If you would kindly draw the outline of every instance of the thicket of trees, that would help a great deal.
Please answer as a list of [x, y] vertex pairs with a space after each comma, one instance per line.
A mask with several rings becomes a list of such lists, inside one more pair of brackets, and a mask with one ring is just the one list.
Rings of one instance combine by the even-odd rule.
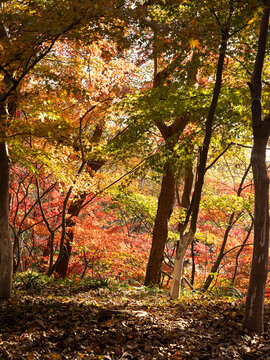
[[263, 309], [268, 270], [269, 224], [269, 186], [266, 152], [269, 135], [269, 91], [267, 58], [270, 50], [267, 39], [270, 1], [203, 0], [199, 3], [194, 1], [75, 1], [63, 0], [26, 2], [18, 0], [6, 0], [0, 4], [0, 106], [1, 124], [0, 159], [0, 298], [9, 298], [11, 294], [12, 273], [34, 268], [47, 274], [89, 276], [122, 280], [135, 279], [147, 285], [168, 284], [171, 297], [178, 299], [182, 284], [203, 291], [248, 291], [244, 326], [259, 333], [263, 331]]

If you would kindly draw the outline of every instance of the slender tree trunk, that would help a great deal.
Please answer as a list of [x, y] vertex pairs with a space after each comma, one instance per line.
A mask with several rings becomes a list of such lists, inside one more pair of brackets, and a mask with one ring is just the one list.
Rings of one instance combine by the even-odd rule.
[[181, 285], [181, 280], [183, 273], [183, 266], [185, 255], [189, 245], [194, 238], [194, 234], [191, 230], [185, 234], [181, 236], [181, 241], [179, 241], [177, 249], [175, 258], [173, 276], [172, 283], [170, 291], [170, 296], [174, 299], [178, 299], [180, 293]]
[[214, 278], [214, 275], [217, 271], [224, 256], [224, 254], [225, 246], [226, 246], [229, 234], [235, 222], [234, 220], [235, 212], [233, 212], [230, 217], [229, 221], [229, 225], [227, 227], [225, 232], [220, 250], [218, 256], [215, 261], [207, 278], [202, 288], [202, 292], [206, 292], [211, 284]]
[[159, 284], [160, 280], [161, 268], [163, 259], [163, 255], [168, 234], [168, 222], [170, 218], [171, 214], [173, 210], [174, 201], [175, 181], [175, 174], [173, 166], [170, 162], [167, 162], [164, 167], [164, 171], [158, 203], [158, 207], [153, 231], [152, 245], [145, 278], [144, 285]]
[[248, 240], [252, 231], [254, 223], [254, 219], [252, 217], [252, 222], [249, 228], [246, 236], [238, 252], [237, 253], [235, 261], [235, 268], [233, 277], [231, 281], [232, 285], [236, 284], [235, 283], [237, 272], [239, 264], [239, 258], [244, 248], [245, 247]]
[[68, 271], [68, 267], [72, 249], [73, 241], [73, 236], [69, 237], [68, 231], [65, 237], [65, 241], [63, 249], [59, 254], [59, 255], [56, 261], [55, 266], [53, 266], [51, 271], [47, 273], [50, 275], [50, 273], [55, 272], [62, 278], [66, 277]]
[[185, 234], [180, 234], [179, 245], [177, 249], [174, 267], [173, 277], [170, 294], [171, 298], [178, 298], [181, 290], [181, 278], [183, 270], [183, 263], [186, 252], [189, 245], [194, 238], [196, 232], [197, 222], [201, 197], [208, 154], [212, 133], [212, 126], [221, 89], [223, 69], [228, 37], [227, 31], [224, 31], [222, 35], [222, 39], [219, 52], [219, 57], [217, 66], [215, 87], [214, 87], [212, 100], [206, 122], [205, 136], [198, 167], [198, 174], [193, 196], [192, 207], [192, 213], [189, 231]]
[[[67, 214], [73, 218], [69, 219], [66, 219], [64, 229], [63, 228], [64, 233], [62, 236], [62, 243], [60, 244], [60, 248], [58, 256], [54, 264], [49, 269], [47, 274], [50, 276], [55, 271], [60, 277], [64, 278], [67, 273], [69, 261], [71, 255], [72, 247], [74, 236], [74, 228], [76, 224], [75, 218], [78, 217], [79, 213], [87, 195], [87, 193], [85, 193], [71, 203], [68, 209]], [[68, 231], [64, 230], [69, 227]]]
[[195, 254], [194, 247], [195, 243], [195, 239], [193, 239], [191, 243], [191, 250], [192, 264], [192, 268], [190, 282], [193, 287], [194, 285], [196, 271]]
[[[220, 249], [219, 254], [215, 261], [207, 278], [202, 288], [203, 292], [207, 291], [212, 282], [214, 275], [212, 274], [216, 273], [225, 254], [224, 252], [230, 232], [233, 227], [240, 217], [241, 215], [240, 213], [237, 217], [235, 211], [233, 211], [230, 216], [228, 224], [224, 235], [222, 244]], [[244, 183], [247, 176], [250, 170], [251, 166], [251, 164], [250, 164], [245, 171], [245, 172], [242, 178], [237, 191], [237, 197], [240, 197], [242, 192]]]
[[[177, 196], [178, 201], [178, 205], [188, 211], [190, 204], [190, 197], [192, 189], [194, 176], [192, 168], [192, 163], [190, 160], [185, 171], [185, 181], [181, 201], [179, 200], [179, 196]], [[182, 243], [178, 242], [176, 249], [176, 254], [185, 254], [187, 248], [185, 249], [188, 245], [190, 240], [189, 238], [190, 234], [186, 234], [186, 236], [183, 236]], [[174, 270], [175, 274], [178, 274], [179, 281], [181, 281], [183, 269], [184, 257], [178, 259], [178, 261]], [[182, 236], [184, 231], [185, 225], [183, 222], [179, 221], [178, 226], [178, 232]], [[193, 264], [192, 269], [193, 271], [192, 275], [194, 281], [195, 272], [195, 268], [194, 257], [192, 257]], [[176, 289], [182, 286], [176, 281], [175, 286]], [[180, 245], [183, 249], [178, 249]], [[191, 150], [193, 152], [193, 146]]]
[[[17, 270], [20, 264], [21, 260], [20, 252], [21, 250], [20, 248], [19, 237], [15, 231], [13, 231], [14, 235], [13, 250], [13, 272], [14, 274]], [[17, 253], [17, 259], [16, 256], [16, 251]]]
[[268, 34], [269, 18], [270, 0], [265, 1], [265, 8], [262, 15], [257, 54], [250, 85], [252, 100], [252, 116], [253, 138], [253, 146], [251, 159], [254, 181], [255, 197], [254, 220], [254, 240], [253, 255], [248, 293], [247, 295], [244, 322], [244, 327], [255, 332], [259, 333], [263, 332], [265, 287], [267, 278], [268, 268], [269, 238], [269, 181], [267, 173], [266, 160], [266, 149], [270, 132], [270, 114], [262, 121], [262, 107], [261, 103], [262, 83], [262, 72], [264, 61]]
[[191, 161], [190, 161], [186, 170], [185, 171], [185, 180], [184, 187], [182, 195], [181, 203], [181, 207], [187, 210], [189, 208], [190, 204], [190, 196], [192, 189], [194, 178], [193, 170]]

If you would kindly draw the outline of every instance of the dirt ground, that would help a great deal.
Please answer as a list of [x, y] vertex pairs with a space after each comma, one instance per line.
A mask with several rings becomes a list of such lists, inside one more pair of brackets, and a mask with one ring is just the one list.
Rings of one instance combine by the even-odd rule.
[[222, 300], [199, 298], [188, 298], [177, 301], [171, 301], [166, 292], [149, 290], [142, 287], [116, 288], [100, 288], [96, 289], [56, 287], [52, 285], [28, 290], [16, 288], [12, 300], [1, 301], [0, 320], [0, 359], [49, 359], [53, 360], [72, 359], [105, 359], [110, 360], [123, 359], [216, 359], [259, 359], [270, 360], [270, 309], [266, 309], [265, 333], [261, 336], [244, 331], [242, 327], [244, 304], [242, 300]]

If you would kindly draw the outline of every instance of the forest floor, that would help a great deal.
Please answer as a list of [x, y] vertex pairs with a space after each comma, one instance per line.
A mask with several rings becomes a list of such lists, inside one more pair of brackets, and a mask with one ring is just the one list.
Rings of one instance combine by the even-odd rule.
[[166, 292], [147, 289], [143, 287], [108, 287], [94, 289], [86, 286], [68, 286], [47, 284], [42, 286], [15, 286], [12, 300], [1, 300], [0, 319], [0, 359], [26, 359], [30, 360], [41, 359], [61, 360], [66, 359], [152, 359], [259, 359], [270, 360], [270, 308], [266, 308], [266, 331], [261, 337], [243, 330], [242, 326], [244, 306], [243, 300], [226, 299], [187, 298], [181, 301], [171, 301]]

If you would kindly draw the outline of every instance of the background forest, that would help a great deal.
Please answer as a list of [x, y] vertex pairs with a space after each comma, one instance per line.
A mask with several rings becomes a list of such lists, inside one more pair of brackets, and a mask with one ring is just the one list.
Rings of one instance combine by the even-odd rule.
[[[0, 169], [0, 209], [1, 297], [8, 298], [12, 289], [8, 284], [13, 272], [15, 276], [28, 270], [56, 277], [101, 282], [157, 285], [169, 290], [171, 297], [177, 299], [181, 290], [243, 298], [247, 294], [250, 277], [254, 238], [254, 165], [252, 174], [251, 159], [256, 102], [260, 103], [260, 122], [269, 108], [269, 44], [265, 41], [264, 52], [259, 43], [267, 32], [263, 30], [263, 22], [269, 14], [269, 1], [208, 0], [200, 1], [131, 1], [7, 0], [0, 3], [0, 114], [1, 118]], [[260, 140], [267, 133], [267, 139], [257, 143], [266, 149], [269, 133], [266, 116]], [[260, 54], [262, 56], [263, 82], [255, 76]], [[262, 332], [262, 319], [259, 325], [246, 325], [256, 331]], [[265, 279], [266, 285], [266, 297], [270, 292], [269, 279]], [[259, 82], [261, 86], [259, 94], [254, 90]]]

